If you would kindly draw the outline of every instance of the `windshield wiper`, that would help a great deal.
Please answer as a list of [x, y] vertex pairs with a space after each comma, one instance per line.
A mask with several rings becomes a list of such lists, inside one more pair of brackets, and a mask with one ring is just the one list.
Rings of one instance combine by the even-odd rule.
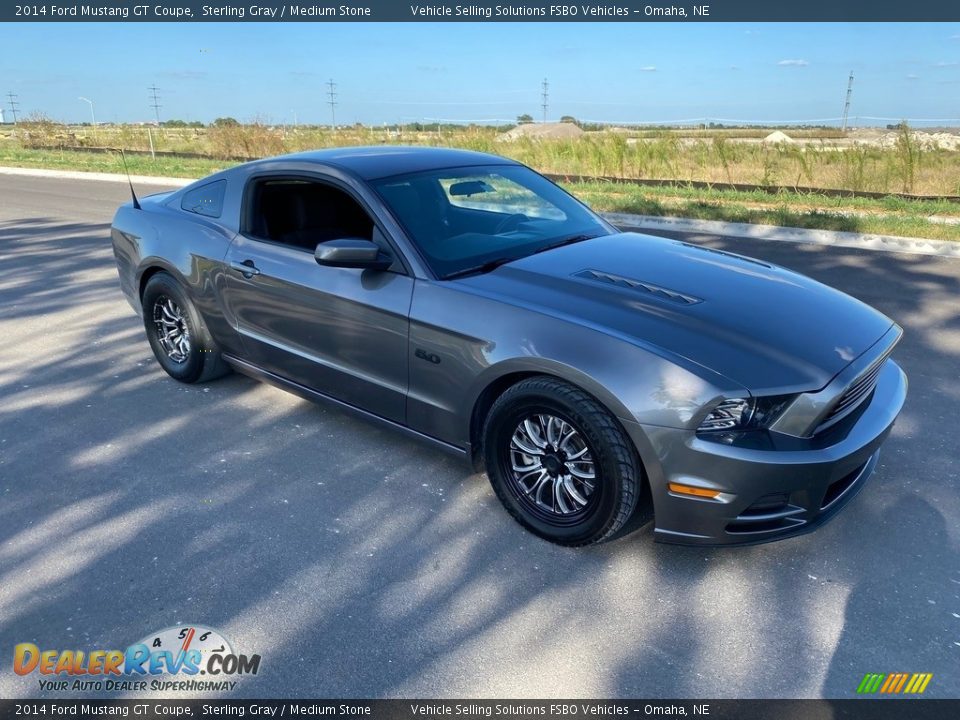
[[533, 253], [536, 254], [544, 252], [561, 247], [600, 237], [594, 234], [579, 234], [568, 237], [545, 246], [538, 249]]
[[475, 266], [470, 267], [447, 274], [442, 277], [443, 280], [447, 280], [474, 274], [482, 274], [490, 272], [500, 266], [514, 261], [520, 258], [512, 257], [502, 257], [496, 258]]

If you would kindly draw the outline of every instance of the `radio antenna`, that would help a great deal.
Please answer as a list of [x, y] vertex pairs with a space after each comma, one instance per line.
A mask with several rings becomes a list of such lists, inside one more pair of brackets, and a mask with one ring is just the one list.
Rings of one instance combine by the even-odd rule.
[[120, 147], [119, 152], [121, 156], [125, 172], [127, 176], [129, 186], [132, 198], [132, 203], [134, 208], [140, 210], [141, 206], [139, 202], [133, 187], [131, 178], [126, 161], [124, 150]]

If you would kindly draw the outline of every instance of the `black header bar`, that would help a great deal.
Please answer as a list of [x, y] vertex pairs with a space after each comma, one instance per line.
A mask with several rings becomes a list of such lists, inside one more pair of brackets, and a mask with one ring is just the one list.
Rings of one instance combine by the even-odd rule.
[[447, 0], [343, 0], [339, 2], [295, 2], [224, 0], [176, 0], [163, 2], [140, 0], [95, 0], [89, 3], [67, 0], [60, 2], [4, 2], [0, 8], [0, 21], [7, 22], [740, 22], [887, 22], [960, 21], [960, 3], [955, 0], [769, 0], [708, 0], [676, 3], [627, 1], [533, 2], [518, 0], [511, 2], [451, 2]]
[[415, 700], [331, 700], [309, 699], [261, 700], [0, 700], [0, 720], [21, 720], [25, 718], [71, 718], [75, 720], [108, 717], [122, 717], [134, 720], [205, 720], [277, 718], [364, 720], [582, 720], [624, 720], [654, 718], [698, 718], [702, 720], [925, 720], [938, 720], [960, 716], [960, 700], [915, 699], [783, 700]]

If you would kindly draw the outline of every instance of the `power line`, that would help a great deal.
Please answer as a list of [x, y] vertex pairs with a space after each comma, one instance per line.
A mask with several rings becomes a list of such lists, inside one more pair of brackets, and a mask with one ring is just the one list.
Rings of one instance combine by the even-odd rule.
[[545, 124], [547, 119], [548, 101], [548, 90], [549, 86], [548, 82], [545, 77], [542, 83], [542, 101], [543, 121]]
[[336, 84], [331, 78], [327, 83], [327, 87], [328, 103], [330, 107], [331, 115], [331, 128], [336, 130], [335, 111], [337, 103], [336, 99], [337, 95], [336, 90]]
[[17, 123], [17, 116], [19, 104], [18, 99], [18, 95], [10, 91], [7, 95], [9, 100], [9, 104], [13, 118], [13, 123], [16, 127]]
[[159, 102], [158, 88], [154, 85], [152, 85], [147, 89], [150, 91], [151, 105], [150, 105], [154, 110], [156, 119], [156, 123], [159, 128], [160, 125], [160, 118], [159, 111], [162, 106]]
[[842, 118], [842, 132], [847, 130], [848, 119], [851, 102], [852, 91], [852, 87], [854, 79], [854, 75], [851, 70], [849, 77], [844, 108]]

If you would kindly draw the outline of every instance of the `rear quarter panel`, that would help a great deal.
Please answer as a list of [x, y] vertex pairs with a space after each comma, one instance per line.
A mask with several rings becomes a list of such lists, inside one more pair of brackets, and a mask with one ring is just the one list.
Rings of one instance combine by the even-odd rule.
[[136, 312], [142, 314], [140, 298], [143, 286], [151, 274], [164, 270], [178, 280], [187, 292], [221, 350], [238, 353], [241, 349], [239, 336], [221, 301], [221, 291], [224, 284], [223, 259], [235, 234], [232, 230], [208, 219], [181, 211], [175, 203], [179, 193], [171, 197], [144, 198], [141, 210], [134, 209], [129, 203], [118, 209], [112, 225], [111, 236], [122, 291]]

